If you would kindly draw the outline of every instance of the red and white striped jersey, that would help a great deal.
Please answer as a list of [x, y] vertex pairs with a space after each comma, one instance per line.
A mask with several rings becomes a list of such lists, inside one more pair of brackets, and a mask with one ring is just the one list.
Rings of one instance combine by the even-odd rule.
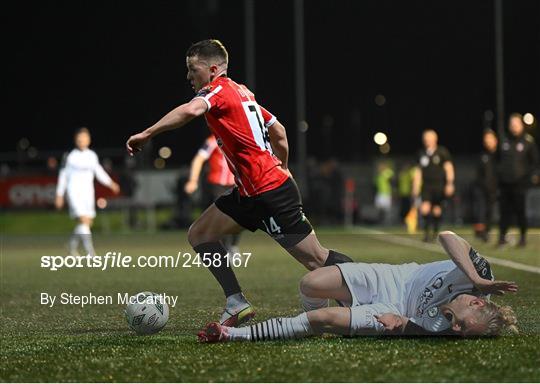
[[252, 92], [245, 86], [237, 83], [227, 77], [218, 77], [207, 86], [200, 90], [195, 97], [204, 99], [207, 104], [208, 110], [205, 115], [208, 124], [226, 158], [230, 169], [234, 175], [240, 194], [244, 196], [253, 196], [277, 188], [287, 180], [288, 175], [281, 167], [281, 161], [272, 153], [268, 132], [268, 128], [277, 120], [272, 114], [262, 107], [258, 105]]
[[225, 186], [230, 186], [235, 184], [234, 180], [234, 176], [229, 169], [227, 161], [218, 146], [217, 141], [214, 135], [210, 135], [205, 141], [202, 147], [199, 149], [198, 154], [208, 161], [209, 167], [209, 171], [207, 175], [207, 179], [209, 183]]

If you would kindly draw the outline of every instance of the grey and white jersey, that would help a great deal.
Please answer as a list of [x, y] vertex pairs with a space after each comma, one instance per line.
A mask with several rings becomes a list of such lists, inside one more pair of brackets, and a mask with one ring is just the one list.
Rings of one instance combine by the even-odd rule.
[[[451, 324], [441, 312], [440, 306], [447, 303], [460, 294], [466, 293], [481, 296], [467, 277], [451, 260], [423, 264], [413, 277], [410, 285], [406, 309], [406, 316], [414, 323], [431, 332], [440, 332], [450, 328]], [[471, 248], [469, 255], [477, 271], [482, 278], [493, 280], [493, 275], [489, 263], [475, 251]]]

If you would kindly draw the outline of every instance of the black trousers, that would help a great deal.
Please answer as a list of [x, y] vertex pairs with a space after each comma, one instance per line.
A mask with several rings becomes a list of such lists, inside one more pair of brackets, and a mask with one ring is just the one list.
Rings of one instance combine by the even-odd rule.
[[474, 203], [473, 208], [473, 213], [474, 219], [476, 223], [480, 223], [485, 225], [485, 231], [489, 232], [491, 228], [493, 220], [493, 215], [495, 210], [495, 206], [497, 199], [497, 191], [483, 186], [475, 186], [473, 190], [473, 199]]
[[503, 239], [512, 223], [514, 216], [515, 216], [522, 236], [526, 235], [527, 227], [527, 222], [525, 206], [525, 201], [527, 189], [525, 183], [519, 182], [521, 183], [499, 183], [499, 196], [500, 218], [499, 226], [501, 239]]

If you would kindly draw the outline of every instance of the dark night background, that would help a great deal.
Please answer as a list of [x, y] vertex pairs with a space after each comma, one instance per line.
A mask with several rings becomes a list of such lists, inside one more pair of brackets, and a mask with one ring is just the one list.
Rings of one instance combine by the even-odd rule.
[[[321, 1], [305, 0], [306, 69], [308, 134], [308, 154], [319, 157], [334, 156], [347, 161], [364, 158], [378, 153], [372, 141], [373, 133], [380, 130], [388, 133], [393, 153], [408, 154], [419, 148], [421, 131], [429, 126], [439, 131], [442, 143], [455, 153], [468, 153], [479, 150], [484, 111], [495, 110], [495, 94], [493, 1], [472, 1]], [[122, 148], [129, 135], [150, 125], [175, 106], [190, 99], [192, 92], [185, 79], [185, 52], [190, 43], [209, 37], [222, 39], [230, 54], [229, 75], [238, 82], [245, 82], [243, 1], [192, 0], [163, 2], [19, 2], [4, 14], [4, 36], [8, 42], [6, 95], [8, 100], [3, 123], [2, 152], [15, 151], [18, 140], [24, 136], [39, 150], [65, 150], [71, 146], [73, 129], [87, 125], [94, 135], [94, 148]], [[258, 101], [274, 113], [288, 127], [293, 159], [295, 138], [294, 88], [293, 5], [290, 1], [256, 0], [256, 93]], [[505, 114], [515, 111], [540, 116], [540, 2], [536, 0], [504, 1]], [[157, 146], [167, 144], [173, 148], [174, 163], [187, 163], [208, 132], [202, 121], [156, 138]], [[373, 100], [377, 94], [383, 94], [388, 102], [379, 108]]]

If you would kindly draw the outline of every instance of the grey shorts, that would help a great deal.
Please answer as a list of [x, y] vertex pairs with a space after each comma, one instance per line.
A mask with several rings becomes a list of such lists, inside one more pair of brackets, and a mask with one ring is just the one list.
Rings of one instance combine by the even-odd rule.
[[355, 335], [380, 333], [385, 329], [373, 316], [385, 313], [403, 314], [405, 310], [406, 296], [406, 284], [420, 267], [417, 263], [412, 263], [397, 265], [385, 264], [345, 263], [337, 265], [352, 296], [350, 334]]

